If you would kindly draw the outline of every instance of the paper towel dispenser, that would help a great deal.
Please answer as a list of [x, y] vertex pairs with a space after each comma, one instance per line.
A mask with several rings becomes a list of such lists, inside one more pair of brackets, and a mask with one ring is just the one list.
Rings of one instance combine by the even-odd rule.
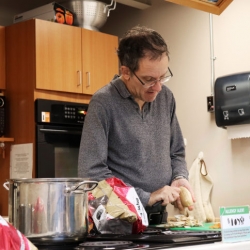
[[239, 73], [225, 76], [217, 78], [215, 82], [214, 89], [215, 114], [216, 123], [218, 127], [224, 127], [232, 125], [237, 125], [246, 124], [250, 123], [250, 72], [245, 72], [243, 73]]

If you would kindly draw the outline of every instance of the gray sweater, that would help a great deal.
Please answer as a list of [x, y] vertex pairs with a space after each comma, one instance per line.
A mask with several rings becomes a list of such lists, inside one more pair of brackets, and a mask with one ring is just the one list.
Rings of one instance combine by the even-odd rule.
[[84, 123], [80, 148], [78, 167], [78, 176], [98, 181], [114, 176], [123, 180], [125, 183], [135, 187], [142, 204], [146, 206], [150, 197], [150, 193], [166, 185], [170, 185], [172, 179], [179, 175], [189, 178], [185, 160], [185, 149], [182, 135], [175, 112], [175, 101], [172, 93], [166, 86], [162, 86], [162, 90], [153, 102], [144, 104], [142, 112], [122, 81], [117, 75], [110, 83], [95, 93], [91, 99], [86, 117]]

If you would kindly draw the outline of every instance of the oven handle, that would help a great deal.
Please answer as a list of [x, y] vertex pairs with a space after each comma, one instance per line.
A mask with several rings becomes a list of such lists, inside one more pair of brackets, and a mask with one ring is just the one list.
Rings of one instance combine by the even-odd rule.
[[76, 129], [76, 131], [61, 129], [40, 129], [41, 132], [46, 133], [50, 133], [65, 134], [72, 134], [81, 135], [82, 131], [78, 130], [78, 132]]

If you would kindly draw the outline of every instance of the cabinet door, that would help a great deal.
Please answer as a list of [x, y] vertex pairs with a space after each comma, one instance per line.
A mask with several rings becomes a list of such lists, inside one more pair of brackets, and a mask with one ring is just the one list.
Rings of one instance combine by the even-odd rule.
[[118, 74], [119, 68], [118, 61], [118, 57], [116, 51], [118, 47], [118, 37], [111, 35], [95, 31], [90, 30], [82, 29], [82, 72], [83, 82], [82, 80], [84, 94], [93, 94], [99, 89], [111, 81], [115, 74]]
[[40, 20], [36, 19], [36, 88], [57, 91], [78, 93], [82, 93], [81, 76], [81, 28]]
[[6, 88], [5, 72], [5, 27], [1, 27], [0, 25], [0, 90]]

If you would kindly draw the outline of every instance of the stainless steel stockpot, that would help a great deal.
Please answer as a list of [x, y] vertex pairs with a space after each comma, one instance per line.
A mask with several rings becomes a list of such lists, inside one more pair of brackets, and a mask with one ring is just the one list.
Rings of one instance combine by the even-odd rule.
[[22, 232], [25, 236], [31, 240], [44, 242], [57, 241], [69, 241], [83, 240], [86, 238], [88, 231], [88, 198], [87, 191], [93, 190], [98, 184], [98, 182], [80, 178], [34, 178], [32, 179], [10, 179], [2, 185], [9, 191], [8, 215], [10, 223]]

